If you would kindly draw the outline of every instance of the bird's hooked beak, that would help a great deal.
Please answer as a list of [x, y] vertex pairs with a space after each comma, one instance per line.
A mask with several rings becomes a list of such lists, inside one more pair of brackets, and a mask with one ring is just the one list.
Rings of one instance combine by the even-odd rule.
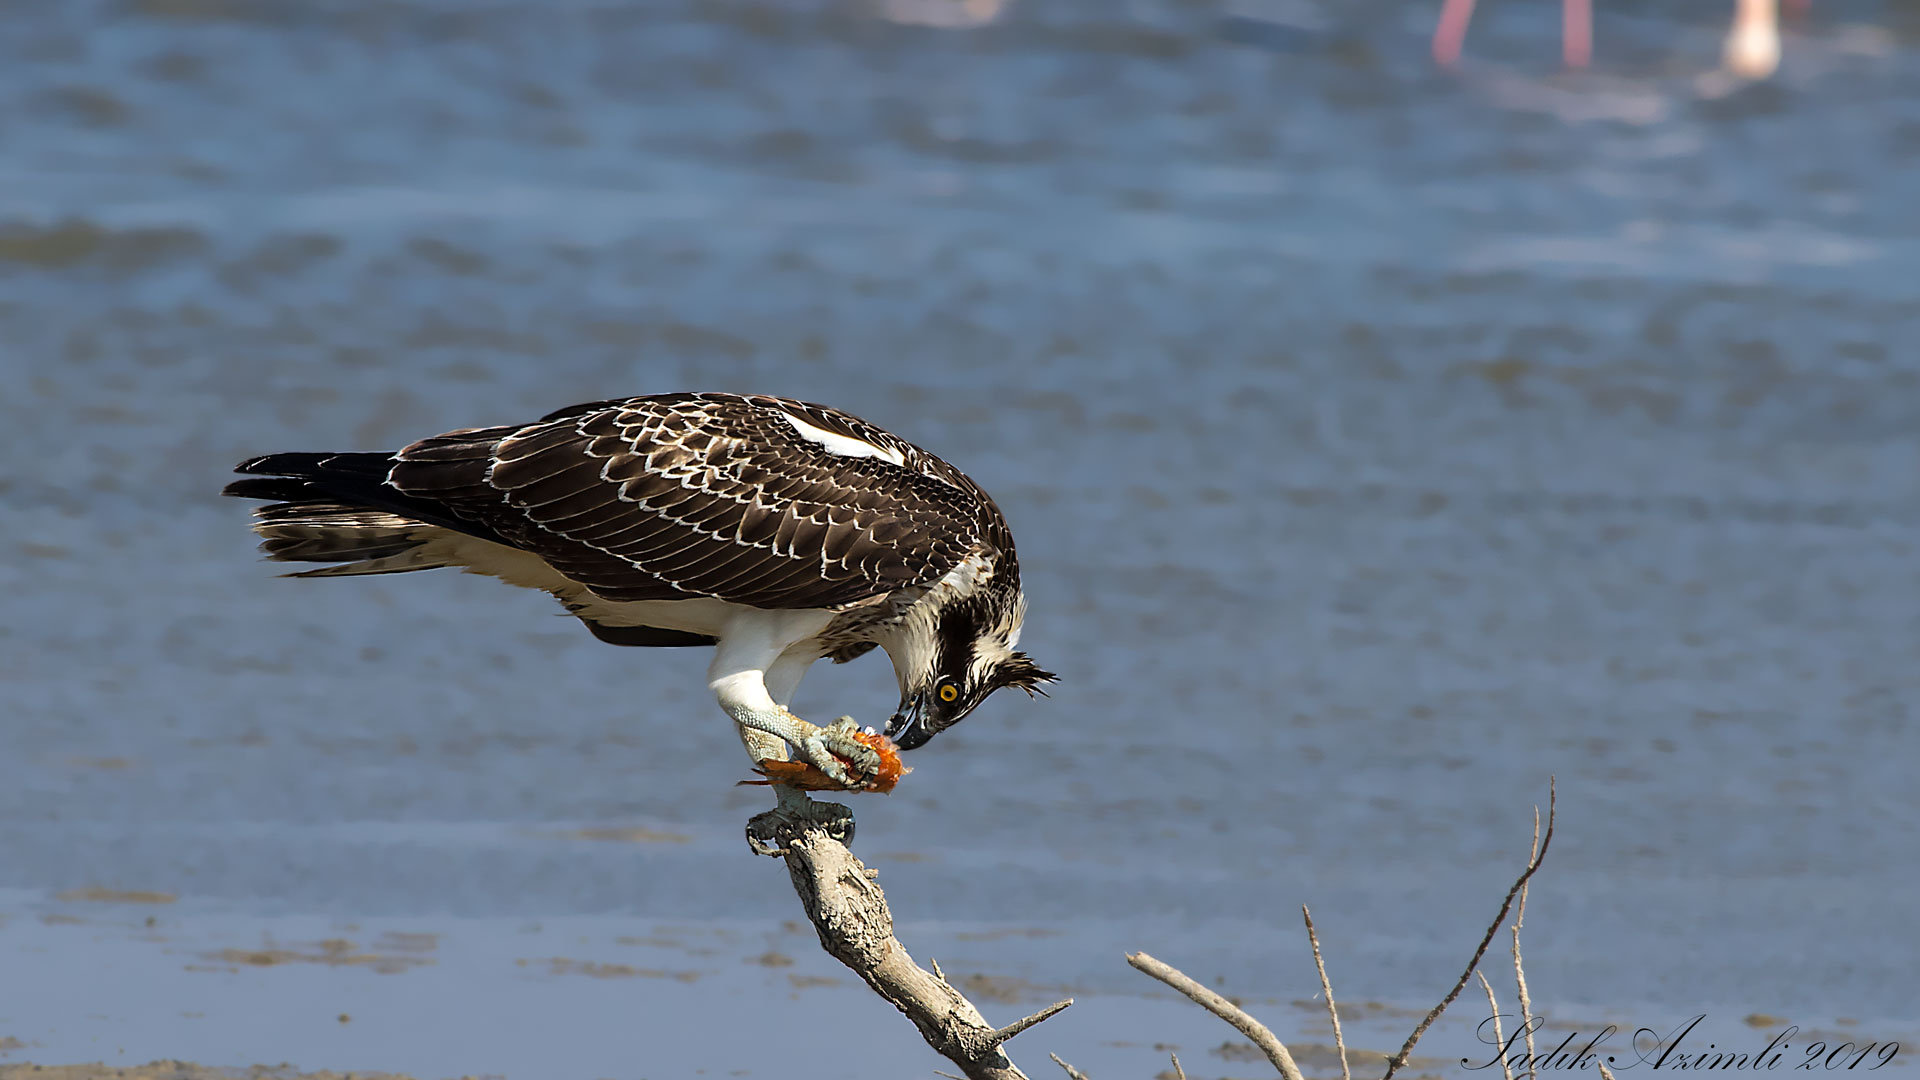
[[899, 710], [887, 721], [885, 733], [900, 750], [912, 750], [924, 745], [933, 737], [934, 732], [928, 728], [925, 722], [930, 705], [930, 694], [923, 693], [909, 695], [903, 698]]

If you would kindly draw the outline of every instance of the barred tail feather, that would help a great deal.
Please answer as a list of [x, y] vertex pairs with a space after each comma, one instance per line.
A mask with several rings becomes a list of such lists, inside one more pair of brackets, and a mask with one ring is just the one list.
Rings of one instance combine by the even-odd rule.
[[344, 576], [395, 573], [455, 565], [428, 547], [431, 541], [445, 534], [443, 529], [402, 515], [335, 502], [313, 501], [276, 503], [256, 509], [255, 532], [262, 538], [261, 551], [273, 561], [333, 563], [338, 565], [290, 574], [295, 577]]
[[286, 577], [303, 578], [376, 575], [434, 569], [458, 565], [432, 553], [421, 545], [396, 554], [281, 575]]
[[249, 459], [235, 469], [248, 477], [228, 484], [222, 494], [272, 501], [255, 509], [254, 531], [262, 538], [261, 550], [272, 561], [336, 564], [286, 575], [297, 577], [385, 574], [465, 565], [450, 554], [450, 544], [434, 543], [466, 530], [440, 506], [403, 495], [384, 483], [393, 454], [353, 453], [284, 453]]

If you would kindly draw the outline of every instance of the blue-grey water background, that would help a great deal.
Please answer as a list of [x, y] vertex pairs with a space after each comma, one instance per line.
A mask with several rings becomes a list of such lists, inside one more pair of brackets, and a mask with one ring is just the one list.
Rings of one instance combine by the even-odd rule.
[[[450, 428], [521, 420], [576, 401], [684, 388], [776, 392], [846, 407], [949, 457], [993, 491], [1015, 526], [1032, 607], [1025, 645], [1064, 678], [1049, 702], [1002, 696], [919, 754], [898, 794], [858, 800], [861, 837], [916, 953], [936, 955], [998, 1021], [1067, 993], [1080, 1004], [1012, 1046], [1032, 1071], [1051, 1048], [1102, 1077], [1153, 1075], [1173, 1042], [1195, 1077], [1260, 1070], [1207, 1053], [1231, 1033], [1124, 966], [1122, 951], [1144, 948], [1256, 1004], [1288, 1038], [1324, 1043], [1297, 907], [1314, 907], [1338, 993], [1375, 1021], [1361, 1044], [1387, 1050], [1451, 981], [1525, 855], [1532, 810], [1558, 775], [1561, 830], [1527, 912], [1531, 992], [1554, 1023], [1671, 1026], [1698, 1012], [1731, 1045], [1751, 1013], [1869, 1039], [1920, 1036], [1920, 742], [1910, 710], [1920, 688], [1920, 12], [1908, 4], [1816, 0], [1772, 82], [1740, 89], [1710, 78], [1727, 12], [1718, 4], [1602, 3], [1594, 71], [1556, 73], [1557, 4], [1486, 6], [1457, 75], [1427, 61], [1428, 4], [1079, 0], [995, 4], [898, 1], [67, 0], [0, 7], [0, 1061], [189, 1059], [523, 1078], [928, 1075], [941, 1061], [810, 941], [778, 864], [747, 855], [739, 827], [766, 800], [701, 682], [704, 652], [605, 647], [539, 595], [452, 573], [284, 582], [254, 557], [244, 504], [215, 497], [233, 461], [269, 450], [382, 449]], [[880, 719], [894, 679], [879, 655], [809, 676], [798, 711]], [[1435, 1045], [1468, 1045], [1485, 1003], [1468, 997]]]

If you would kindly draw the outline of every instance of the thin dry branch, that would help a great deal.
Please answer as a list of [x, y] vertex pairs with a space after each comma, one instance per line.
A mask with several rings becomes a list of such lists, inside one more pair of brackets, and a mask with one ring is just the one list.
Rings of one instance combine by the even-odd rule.
[[1176, 1076], [1176, 1080], [1187, 1080], [1187, 1077], [1176, 1053], [1170, 1053], [1171, 1062]]
[[1073, 999], [1068, 998], [1057, 1002], [1033, 1014], [995, 1031], [993, 1037], [996, 1044], [1004, 1043], [1017, 1035], [1060, 1012], [1073, 1004]]
[[[1512, 953], [1520, 1012], [1520, 1021], [1523, 1027], [1527, 1054], [1527, 1069], [1529, 1080], [1538, 1080], [1538, 1064], [1535, 1050], [1534, 1027], [1531, 1023], [1531, 1001], [1524, 971], [1520, 942], [1530, 884], [1524, 884], [1520, 890], [1512, 928]], [[1530, 863], [1539, 859], [1541, 827], [1537, 805], [1534, 812], [1534, 829], [1530, 852]]]
[[1178, 970], [1144, 952], [1128, 954], [1126, 958], [1130, 965], [1168, 985], [1233, 1026], [1259, 1047], [1286, 1080], [1304, 1080], [1289, 1051], [1271, 1031], [1237, 1006]]
[[1504, 1080], [1515, 1080], [1509, 1057], [1500, 1020], [1500, 1012], [1494, 992], [1484, 973], [1476, 970], [1475, 974], [1480, 980], [1488, 1000], [1491, 1020], [1494, 1028], [1495, 1043], [1499, 1048]]
[[843, 807], [783, 798], [781, 809], [755, 818], [748, 826], [749, 839], [757, 851], [779, 854], [823, 948], [912, 1021], [930, 1047], [959, 1067], [969, 1080], [1028, 1080], [1000, 1049], [1003, 1042], [1064, 1009], [1071, 1001], [1061, 1002], [1003, 1028], [993, 1028], [970, 1001], [942, 977], [921, 969], [893, 934], [893, 921], [876, 873], [863, 865], [841, 841], [851, 834], [851, 822]]
[[1049, 1057], [1066, 1073], [1069, 1080], [1088, 1080], [1087, 1076], [1055, 1054], [1050, 1053]]
[[1496, 917], [1488, 927], [1466, 968], [1442, 1001], [1431, 1010], [1410, 1035], [1398, 1053], [1389, 1062], [1383, 1080], [1390, 1080], [1398, 1070], [1406, 1065], [1417, 1042], [1458, 995], [1472, 977], [1499, 927], [1503, 924], [1518, 895], [1542, 863], [1553, 838], [1557, 795], [1554, 779], [1550, 777], [1550, 801], [1545, 832], [1538, 847], [1526, 868], [1509, 890]]
[[1342, 1080], [1352, 1080], [1338, 1011], [1309, 909], [1303, 903], [1302, 913], [1329, 1013], [1331, 1025], [1342, 1070]]

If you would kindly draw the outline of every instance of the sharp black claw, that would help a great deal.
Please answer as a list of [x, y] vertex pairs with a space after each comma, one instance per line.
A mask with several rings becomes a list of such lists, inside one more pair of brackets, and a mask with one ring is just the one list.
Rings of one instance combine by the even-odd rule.
[[818, 831], [843, 844], [850, 844], [855, 834], [855, 823], [851, 810], [842, 804], [804, 800], [783, 803], [774, 809], [754, 816], [746, 825], [746, 838], [751, 851], [758, 855], [781, 856], [786, 855], [791, 844], [809, 831]]

